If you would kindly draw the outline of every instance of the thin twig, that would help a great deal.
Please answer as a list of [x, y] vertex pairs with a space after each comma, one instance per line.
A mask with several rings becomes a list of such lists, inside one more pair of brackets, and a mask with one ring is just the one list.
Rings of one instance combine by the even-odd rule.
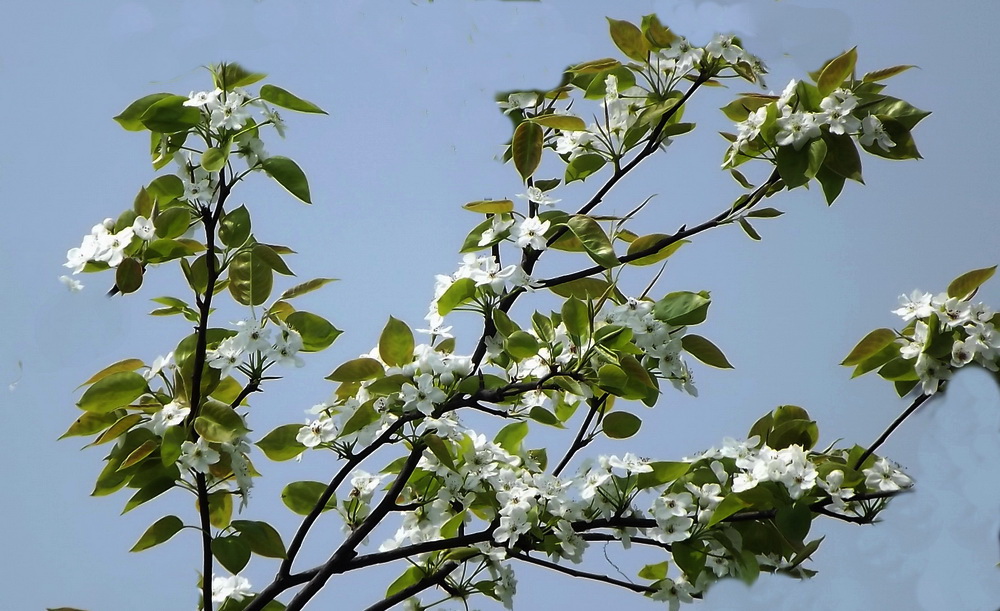
[[444, 563], [441, 568], [412, 585], [407, 587], [393, 595], [386, 598], [368, 607], [365, 611], [383, 611], [388, 609], [427, 589], [443, 583], [450, 573], [454, 571], [461, 563], [453, 561], [449, 561]]
[[881, 446], [898, 426], [917, 409], [933, 395], [920, 394], [900, 416], [896, 418], [871, 446], [865, 451], [857, 461], [853, 468], [856, 470], [860, 468], [867, 458], [873, 454], [875, 450]]

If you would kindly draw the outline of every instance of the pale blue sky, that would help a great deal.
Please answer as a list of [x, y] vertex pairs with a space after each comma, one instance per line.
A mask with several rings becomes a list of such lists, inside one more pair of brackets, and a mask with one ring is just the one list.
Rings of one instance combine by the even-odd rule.
[[[11, 323], [0, 346], [0, 462], [4, 467], [0, 537], [6, 550], [0, 574], [5, 610], [71, 606], [97, 611], [141, 608], [156, 611], [194, 608], [199, 550], [188, 532], [142, 555], [126, 552], [149, 523], [170, 512], [193, 518], [192, 503], [178, 492], [119, 517], [125, 496], [89, 497], [103, 451], [79, 450], [80, 440], [54, 441], [77, 415], [75, 386], [106, 364], [131, 356], [151, 361], [188, 332], [182, 320], [145, 317], [154, 296], [180, 293], [177, 270], [162, 267], [138, 295], [105, 300], [111, 276], [87, 276], [83, 293], [71, 294], [57, 281], [65, 253], [95, 223], [130, 206], [138, 187], [152, 179], [144, 136], [122, 130], [110, 119], [135, 98], [157, 91], [187, 92], [208, 87], [202, 65], [227, 59], [270, 74], [269, 80], [327, 108], [329, 117], [290, 116], [288, 138], [269, 142], [268, 151], [295, 158], [310, 177], [314, 206], [308, 208], [261, 179], [236, 194], [252, 211], [258, 237], [299, 250], [289, 263], [301, 279], [331, 275], [343, 280], [300, 301], [347, 332], [336, 344], [253, 399], [255, 439], [280, 423], [298, 421], [333, 388], [321, 379], [342, 361], [369, 350], [390, 313], [419, 327], [436, 275], [456, 269], [461, 241], [477, 219], [459, 206], [474, 199], [510, 197], [522, 190], [514, 170], [497, 162], [510, 124], [493, 106], [494, 91], [553, 86], [566, 65], [614, 54], [604, 16], [633, 20], [654, 11], [674, 30], [702, 44], [716, 31], [735, 31], [773, 70], [767, 82], [775, 89], [856, 44], [861, 71], [908, 63], [921, 66], [890, 81], [890, 92], [934, 113], [915, 130], [923, 161], [896, 163], [865, 157], [866, 186], [851, 184], [831, 209], [816, 189], [782, 194], [771, 203], [788, 214], [757, 226], [765, 240], [753, 243], [734, 226], [705, 234], [673, 258], [659, 286], [661, 290], [711, 290], [715, 302], [703, 332], [727, 352], [735, 372], [695, 366], [700, 398], [667, 392], [634, 442], [599, 448], [673, 459], [744, 433], [757, 417], [781, 403], [802, 404], [819, 422], [823, 442], [868, 443], [906, 406], [878, 377], [854, 379], [836, 364], [869, 329], [893, 324], [897, 294], [917, 288], [938, 292], [963, 271], [998, 263], [995, 143], [1000, 135], [994, 113], [1000, 86], [991, 71], [1000, 50], [993, 30], [1000, 16], [992, 3], [965, 1], [947, 9], [930, 0], [748, 0], [744, 2], [544, 0], [540, 3], [481, 1], [298, 1], [6, 2], [0, 37], [6, 146], [0, 149], [0, 199], [5, 209], [0, 270], [0, 309]], [[998, 603], [998, 402], [994, 379], [978, 371], [958, 377], [944, 397], [916, 415], [882, 448], [917, 480], [917, 491], [897, 500], [876, 527], [824, 524], [828, 536], [811, 567], [821, 572], [811, 583], [764, 577], [750, 591], [737, 583], [719, 585], [700, 609], [995, 609]], [[605, 203], [605, 212], [624, 212], [652, 193], [659, 194], [642, 221], [645, 232], [669, 232], [715, 215], [740, 189], [718, 166], [726, 143], [714, 133], [729, 126], [718, 110], [738, 88], [697, 97], [687, 114], [700, 127], [644, 166]], [[519, 610], [545, 609], [555, 601], [577, 608], [657, 608], [636, 595], [519, 566]], [[311, 454], [300, 464], [256, 463], [264, 474], [247, 516], [273, 521], [287, 540], [298, 521], [281, 505], [277, 492], [292, 479], [328, 479], [332, 461]], [[375, 602], [401, 566], [333, 582], [317, 606], [350, 610]], [[247, 571], [261, 585], [275, 566], [255, 558]], [[1000, 281], [993, 280], [979, 296], [1000, 309]], [[632, 566], [629, 554], [610, 546], [606, 554], [623, 568]], [[475, 326], [468, 319], [458, 346], [471, 350]], [[587, 196], [590, 183], [560, 193], [567, 202]], [[593, 565], [613, 573], [595, 546]], [[634, 275], [632, 289], [641, 290], [645, 277]], [[569, 442], [552, 436], [553, 449]]]

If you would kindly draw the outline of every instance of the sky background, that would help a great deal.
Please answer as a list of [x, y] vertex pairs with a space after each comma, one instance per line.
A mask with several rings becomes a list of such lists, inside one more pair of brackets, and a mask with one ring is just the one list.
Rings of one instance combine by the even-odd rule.
[[[735, 33], [771, 67], [768, 84], [774, 91], [856, 44], [861, 72], [901, 64], [921, 66], [889, 81], [887, 92], [933, 112], [914, 132], [923, 161], [891, 162], [864, 156], [866, 186], [851, 183], [831, 209], [817, 188], [784, 193], [769, 202], [787, 214], [756, 225], [764, 240], [754, 243], [732, 225], [702, 235], [672, 258], [656, 291], [711, 290], [714, 305], [700, 332], [721, 346], [737, 369], [723, 372], [695, 364], [698, 399], [667, 390], [636, 438], [596, 450], [676, 459], [744, 433], [759, 416], [783, 403], [803, 405], [819, 423], [822, 443], [869, 444], [907, 405], [875, 376], [853, 379], [838, 363], [867, 331], [899, 322], [891, 312], [899, 294], [917, 288], [938, 293], [959, 273], [999, 263], [995, 179], [999, 86], [992, 69], [1000, 52], [994, 29], [1000, 14], [994, 3], [964, 1], [945, 9], [930, 0], [668, 1], [311, 1], [7, 2], [0, 28], [0, 75], [7, 93], [0, 100], [6, 146], [0, 147], [0, 196], [6, 221], [0, 227], [0, 310], [11, 324], [0, 341], [0, 462], [3, 466], [0, 578], [4, 609], [172, 610], [194, 608], [199, 550], [192, 530], [140, 555], [126, 552], [150, 523], [171, 512], [193, 521], [193, 503], [174, 492], [119, 518], [126, 496], [89, 497], [104, 449], [80, 450], [81, 438], [55, 442], [77, 415], [78, 384], [107, 364], [132, 356], [151, 362], [190, 331], [181, 318], [148, 318], [152, 296], [183, 295], [176, 267], [160, 267], [138, 294], [106, 300], [111, 275], [87, 275], [82, 293], [70, 293], [58, 282], [65, 254], [94, 224], [129, 207], [139, 187], [153, 178], [145, 135], [123, 131], [111, 118], [137, 97], [162, 90], [180, 93], [211, 88], [202, 65], [227, 60], [267, 73], [270, 81], [322, 106], [330, 116], [288, 114], [288, 139], [269, 138], [267, 150], [296, 159], [309, 176], [314, 206], [305, 206], [262, 178], [233, 195], [251, 209], [257, 238], [297, 249], [289, 263], [300, 280], [329, 275], [342, 280], [297, 302], [347, 331], [336, 344], [251, 399], [253, 440], [280, 424], [298, 421], [333, 390], [322, 378], [343, 361], [370, 350], [389, 314], [421, 327], [436, 275], [458, 268], [458, 246], [479, 218], [459, 208], [470, 200], [511, 197], [523, 190], [514, 169], [497, 161], [511, 126], [493, 104], [496, 90], [553, 87], [566, 65], [617, 54], [607, 34], [606, 16], [635, 21], [648, 12], [700, 45], [718, 31]], [[880, 451], [904, 465], [917, 482], [916, 491], [895, 501], [876, 527], [817, 522], [815, 533], [828, 536], [810, 566], [821, 573], [808, 583], [766, 576], [750, 589], [739, 583], [720, 583], [698, 607], [705, 609], [996, 609], [1000, 602], [998, 390], [991, 375], [968, 370], [902, 427]], [[598, 211], [621, 214], [656, 193], [634, 230], [668, 233], [716, 215], [742, 191], [719, 166], [726, 144], [716, 133], [732, 127], [717, 109], [749, 85], [698, 93], [686, 114], [699, 128], [646, 162]], [[517, 609], [618, 607], [657, 608], [637, 595], [519, 565]], [[285, 482], [329, 478], [333, 463], [325, 456], [309, 454], [297, 465], [255, 460], [264, 475], [243, 518], [270, 520], [288, 541], [298, 521], [277, 498]], [[393, 566], [332, 582], [317, 608], [355, 609], [372, 604], [404, 567]], [[533, 430], [530, 440], [559, 455], [572, 435]], [[586, 200], [598, 181], [559, 190], [567, 211]], [[264, 584], [276, 564], [254, 557], [246, 573], [254, 584]], [[477, 327], [456, 317], [460, 351], [471, 352]], [[634, 555], [609, 545], [607, 558], [634, 575]], [[1000, 309], [1000, 280], [981, 290], [980, 299]], [[650, 271], [626, 276], [626, 292], [641, 293]], [[593, 567], [614, 574], [599, 545], [592, 547]], [[307, 564], [324, 558], [322, 540], [301, 559]], [[318, 539], [336, 540], [338, 526], [331, 520]], [[749, 178], [762, 181], [769, 168], [747, 166]], [[220, 323], [246, 315], [234, 309], [219, 311]], [[474, 608], [498, 607], [482, 598]]]

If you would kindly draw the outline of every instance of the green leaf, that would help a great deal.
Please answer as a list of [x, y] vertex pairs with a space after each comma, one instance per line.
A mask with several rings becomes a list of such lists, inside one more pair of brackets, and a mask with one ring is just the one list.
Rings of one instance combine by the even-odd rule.
[[182, 454], [182, 443], [187, 440], [187, 427], [179, 426], [168, 427], [163, 436], [160, 450], [161, 456], [161, 463], [165, 466], [174, 464]]
[[258, 257], [274, 271], [284, 275], [295, 275], [287, 266], [279, 254], [270, 246], [265, 244], [258, 243], [253, 246], [254, 257]]
[[286, 324], [295, 330], [301, 335], [303, 343], [302, 351], [307, 352], [315, 352], [320, 351], [330, 346], [342, 332], [322, 317], [305, 311], [297, 311], [288, 315], [285, 320]]
[[155, 546], [167, 541], [183, 528], [183, 523], [181, 519], [173, 515], [168, 515], [158, 520], [147, 529], [135, 544], [129, 551], [132, 552], [138, 552]]
[[127, 502], [122, 512], [124, 514], [141, 505], [157, 497], [173, 488], [175, 484], [174, 480], [167, 478], [160, 478], [153, 480], [139, 489]]
[[824, 167], [845, 178], [863, 183], [862, 174], [862, 165], [860, 155], [852, 137], [848, 135], [840, 135], [824, 132], [823, 139], [827, 146], [827, 153], [823, 163]]
[[[308, 515], [317, 504], [327, 488], [327, 484], [316, 481], [299, 481], [288, 484], [281, 492], [281, 498], [283, 502], [290, 510], [299, 515]], [[323, 512], [336, 509], [337, 502], [335, 496], [331, 495], [330, 499], [326, 502], [322, 510]]]
[[746, 120], [752, 112], [777, 100], [777, 96], [772, 96], [759, 94], [743, 95], [720, 109], [731, 121], [738, 123]]
[[653, 306], [653, 314], [655, 318], [673, 326], [681, 326], [698, 324], [706, 320], [708, 307], [711, 303], [706, 292], [696, 293], [685, 291], [671, 292]]
[[93, 445], [100, 445], [116, 439], [130, 430], [143, 419], [143, 415], [138, 413], [133, 413], [124, 415], [119, 418], [99, 436], [94, 440]]
[[261, 80], [266, 77], [266, 74], [253, 72], [248, 71], [239, 64], [232, 62], [227, 62], [212, 67], [213, 80], [216, 86], [226, 91], [231, 91], [236, 88], [241, 87], [245, 87]]
[[264, 171], [295, 197], [308, 204], [311, 203], [309, 187], [305, 174], [296, 163], [287, 157], [277, 156], [271, 156], [261, 161]]
[[571, 231], [579, 240], [592, 259], [597, 263], [607, 268], [612, 268], [618, 266], [619, 262], [614, 250], [612, 243], [597, 221], [587, 215], [574, 215], [568, 220], [567, 225]]
[[525, 422], [515, 422], [505, 426], [498, 432], [493, 441], [509, 453], [513, 455], [518, 454], [523, 440], [526, 436], [529, 430], [529, 425]]
[[281, 107], [300, 112], [323, 114], [329, 114], [314, 104], [310, 102], [300, 98], [281, 88], [273, 85], [268, 84], [261, 87], [259, 93], [259, 97], [266, 101]]
[[139, 118], [140, 123], [151, 131], [167, 134], [185, 131], [198, 125], [201, 120], [201, 113], [198, 107], [183, 106], [189, 100], [188, 96], [169, 95], [157, 100], [148, 106]]
[[463, 205], [463, 208], [472, 212], [489, 214], [510, 213], [514, 208], [514, 202], [508, 198], [501, 200], [477, 200]]
[[235, 575], [242, 571], [249, 562], [251, 551], [249, 544], [239, 535], [232, 535], [216, 537], [211, 543], [212, 553], [222, 566]]
[[845, 359], [839, 364], [845, 366], [854, 366], [875, 355], [888, 345], [893, 343], [897, 337], [896, 333], [892, 330], [887, 328], [880, 328], [869, 333], [856, 345]]
[[261, 556], [282, 559], [287, 557], [285, 546], [278, 532], [266, 521], [234, 520], [230, 525], [238, 531], [248, 544], [252, 552]]
[[518, 330], [510, 334], [505, 340], [504, 347], [507, 353], [517, 361], [535, 356], [538, 352], [540, 346], [537, 340], [534, 336], [527, 332]]
[[700, 545], [687, 541], [679, 541], [672, 544], [671, 552], [672, 550], [674, 560], [677, 565], [683, 572], [686, 578], [690, 579], [695, 582], [698, 576], [705, 568], [707, 555]]
[[396, 594], [417, 583], [426, 576], [426, 572], [419, 566], [411, 566], [404, 571], [402, 575], [392, 582], [387, 589], [385, 596], [387, 598]]
[[147, 192], [161, 208], [161, 209], [182, 196], [184, 192], [184, 187], [183, 183], [179, 177], [173, 174], [159, 176], [151, 181], [147, 186]]
[[106, 413], [86, 412], [75, 420], [69, 428], [59, 439], [75, 436], [85, 436], [98, 433], [104, 430], [117, 421], [118, 417], [115, 412]]
[[637, 474], [637, 485], [638, 489], [644, 489], [665, 484], [672, 482], [685, 475], [693, 463], [681, 462], [657, 461], [649, 464], [653, 471]]
[[119, 470], [126, 469], [142, 461], [158, 448], [160, 442], [150, 439], [145, 441], [128, 455], [119, 467]]
[[123, 128], [129, 131], [142, 131], [146, 128], [140, 119], [142, 116], [151, 105], [165, 98], [174, 97], [171, 93], [155, 93], [143, 97], [133, 102], [114, 118]]
[[919, 377], [914, 368], [915, 359], [906, 359], [899, 357], [888, 362], [878, 370], [878, 375], [889, 381], [910, 381], [919, 380]]
[[604, 434], [610, 438], [615, 439], [625, 439], [634, 436], [640, 429], [642, 422], [639, 417], [627, 412], [615, 411], [607, 415], [603, 420], [602, 427]]
[[286, 290], [279, 296], [279, 300], [285, 300], [300, 296], [318, 289], [329, 283], [337, 281], [337, 279], [331, 278], [317, 278], [305, 282]]
[[840, 194], [846, 181], [844, 177], [832, 171], [828, 167], [824, 166], [817, 172], [816, 179], [821, 185], [827, 205], [831, 205]]
[[561, 420], [552, 412], [540, 406], [533, 406], [529, 412], [529, 418], [543, 424], [559, 428], [565, 428], [562, 424]]
[[262, 305], [270, 295], [273, 285], [273, 270], [267, 263], [252, 250], [245, 250], [236, 255], [228, 266], [230, 283], [228, 287], [231, 294], [237, 302], [243, 305]]
[[828, 62], [822, 70], [818, 79], [817, 84], [820, 94], [825, 97], [841, 86], [846, 79], [851, 76], [855, 69], [857, 58], [856, 46], [848, 51]]
[[715, 525], [750, 505], [743, 500], [736, 494], [729, 494], [718, 505], [713, 513], [708, 525], [710, 527]]
[[743, 217], [739, 217], [737, 220], [739, 225], [748, 236], [752, 239], [756, 241], [760, 241], [761, 237], [756, 231], [747, 219]]
[[541, 126], [567, 131], [586, 131], [586, 124], [581, 118], [571, 115], [564, 115], [551, 114], [533, 117], [529, 120]]
[[[685, 244], [690, 243], [690, 241], [681, 239], [673, 242], [657, 250], [651, 254], [632, 260], [626, 262], [631, 265], [642, 266], [654, 264], [667, 258], [673, 254], [681, 247]], [[654, 248], [659, 243], [672, 237], [665, 234], [649, 234], [635, 239], [630, 243], [625, 256], [633, 256], [638, 253]]]
[[578, 180], [582, 181], [591, 175], [599, 171], [607, 162], [606, 158], [598, 154], [589, 153], [578, 156], [569, 162], [566, 169], [564, 179], [566, 185]]
[[685, 350], [704, 364], [721, 369], [728, 369], [733, 367], [728, 361], [722, 351], [711, 342], [705, 338], [695, 334], [687, 334], [682, 337], [682, 345]]
[[456, 308], [466, 303], [475, 297], [477, 287], [474, 280], [470, 278], [462, 278], [453, 282], [445, 291], [437, 301], [438, 312], [441, 316], [445, 316]]
[[895, 343], [890, 343], [871, 357], [867, 358], [857, 365], [851, 377], [854, 378], [879, 368], [891, 360], [899, 356], [900, 345]]
[[216, 147], [212, 147], [205, 150], [201, 158], [201, 167], [210, 172], [217, 172], [223, 168], [228, 160], [229, 152], [229, 148], [223, 149]]
[[127, 294], [135, 292], [141, 287], [143, 278], [143, 267], [137, 260], [131, 257], [126, 257], [121, 262], [116, 269], [115, 279], [117, 287], [122, 294]]
[[616, 20], [608, 18], [610, 29], [610, 34], [614, 43], [625, 55], [634, 60], [641, 62], [645, 62], [648, 58], [650, 49], [648, 43], [641, 30], [633, 24], [627, 21]]
[[511, 145], [511, 157], [518, 172], [525, 181], [534, 173], [540, 163], [543, 143], [543, 128], [536, 123], [528, 121], [523, 121], [515, 129]]
[[402, 366], [409, 363], [413, 360], [414, 339], [413, 334], [409, 327], [403, 322], [390, 316], [389, 320], [381, 333], [379, 341], [379, 354], [383, 362], [391, 366]]
[[120, 361], [108, 366], [96, 373], [83, 383], [80, 387], [92, 384], [114, 373], [127, 372], [131, 372], [145, 366], [144, 362], [139, 359], [130, 358]]
[[907, 70], [917, 66], [911, 65], [898, 65], [891, 67], [877, 70], [867, 73], [862, 77], [862, 81], [867, 83], [878, 82], [899, 74]]
[[973, 270], [961, 275], [950, 283], [947, 289], [947, 293], [948, 297], [964, 300], [971, 298], [981, 285], [992, 277], [996, 271], [997, 265], [991, 267]]
[[226, 490], [219, 490], [209, 494], [208, 500], [210, 524], [215, 527], [221, 529], [227, 528], [230, 524], [232, 513], [232, 496], [230, 492]]
[[671, 46], [677, 40], [677, 36], [661, 23], [655, 14], [642, 16], [641, 27], [647, 40], [657, 48], [663, 48]]
[[260, 448], [269, 459], [275, 461], [282, 461], [289, 460], [298, 456], [308, 448], [299, 442], [296, 438], [303, 425], [297, 424], [286, 424], [276, 428], [259, 441], [255, 442], [256, 446]]
[[930, 112], [919, 109], [900, 99], [889, 96], [876, 95], [870, 101], [867, 97], [862, 99], [861, 106], [868, 114], [878, 115], [879, 118], [886, 117], [892, 118], [908, 130], [912, 130], [921, 120], [930, 114]]
[[454, 459], [448, 446], [437, 434], [425, 434], [423, 439], [427, 446], [438, 460], [442, 464], [452, 470], [456, 470]]
[[338, 382], [358, 382], [373, 379], [384, 374], [384, 368], [378, 360], [366, 357], [362, 357], [348, 361], [341, 365], [325, 379]]
[[222, 218], [219, 225], [219, 237], [221, 242], [225, 245], [231, 248], [237, 248], [243, 245], [251, 235], [251, 220], [249, 212], [245, 205], [239, 207], [229, 211]]
[[250, 431], [245, 425], [243, 419], [233, 408], [226, 404], [215, 400], [210, 399], [201, 406], [200, 415], [194, 420], [194, 427], [200, 436], [211, 442], [228, 443]]
[[[352, 434], [379, 420], [379, 415], [372, 406], [373, 401], [368, 401], [360, 406], [354, 413], [345, 423], [343, 428], [340, 433], [339, 437], [344, 437]], [[381, 393], [371, 393], [377, 396]], [[382, 378], [383, 381], [388, 378]]]
[[571, 296], [563, 305], [561, 309], [562, 322], [566, 326], [568, 335], [576, 346], [583, 346], [586, 341], [590, 336], [591, 321], [589, 311], [587, 304], [575, 297]]
[[77, 404], [81, 409], [91, 412], [106, 413], [127, 405], [149, 390], [145, 378], [140, 374], [128, 371], [121, 371], [103, 377], [86, 390]]
[[177, 238], [186, 233], [191, 223], [191, 215], [186, 207], [172, 207], [160, 211], [153, 220], [156, 236], [161, 240], [155, 240], [147, 245], [146, 259], [150, 261], [154, 258], [149, 251], [158, 251], [157, 243], [164, 242], [181, 247], [185, 251], [179, 256], [184, 256], [188, 254], [194, 254], [188, 249], [183, 247], [181, 243], [173, 241], [173, 238]]

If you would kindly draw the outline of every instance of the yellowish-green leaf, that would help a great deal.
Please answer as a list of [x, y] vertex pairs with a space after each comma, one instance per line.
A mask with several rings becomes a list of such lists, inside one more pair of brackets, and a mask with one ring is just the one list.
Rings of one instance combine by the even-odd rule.
[[[689, 240], [677, 240], [649, 254], [636, 259], [627, 261], [628, 264], [639, 266], [651, 265], [659, 262], [669, 257], [685, 244], [689, 243]], [[659, 243], [672, 237], [665, 234], [650, 234], [633, 239], [627, 250], [626, 256], [630, 257], [653, 248]]]
[[947, 296], [962, 299], [968, 299], [977, 291], [980, 286], [994, 275], [997, 265], [991, 267], [973, 270], [961, 275], [950, 283], [947, 289]]
[[137, 552], [145, 550], [160, 544], [170, 539], [183, 528], [183, 523], [180, 518], [173, 515], [168, 515], [158, 520], [146, 530], [129, 552]]
[[896, 340], [897, 336], [893, 330], [886, 328], [881, 328], [873, 331], [868, 334], [856, 345], [845, 359], [840, 364], [846, 366], [854, 366], [859, 364], [871, 357]]
[[146, 380], [142, 375], [129, 371], [120, 371], [103, 377], [87, 389], [77, 404], [82, 410], [101, 413], [106, 413], [128, 405], [148, 390]]
[[530, 121], [524, 121], [517, 126], [514, 133], [511, 146], [511, 155], [516, 169], [523, 179], [527, 180], [534, 172], [540, 163], [543, 143], [543, 130], [541, 126]]

